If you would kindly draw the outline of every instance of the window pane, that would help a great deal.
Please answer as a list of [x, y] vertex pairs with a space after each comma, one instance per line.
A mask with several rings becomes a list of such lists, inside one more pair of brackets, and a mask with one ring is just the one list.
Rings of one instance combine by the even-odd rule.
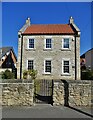
[[69, 73], [69, 61], [64, 61], [63, 68], [63, 72], [65, 73]]
[[65, 48], [69, 48], [69, 39], [64, 39], [64, 43], [63, 47]]
[[69, 73], [69, 66], [64, 66], [64, 73]]
[[51, 39], [46, 39], [46, 43], [51, 43]]
[[51, 39], [46, 39], [46, 48], [51, 48], [52, 47], [51, 43]]
[[51, 61], [47, 61], [46, 59], [46, 66], [51, 66]]
[[50, 72], [51, 74], [51, 66], [49, 67], [50, 66], [46, 66], [46, 71], [44, 72]]
[[64, 61], [64, 65], [69, 65], [69, 61]]
[[46, 60], [45, 63], [45, 72], [50, 72], [51, 74], [51, 61], [50, 60]]
[[34, 39], [29, 39], [29, 48], [34, 48]]
[[32, 70], [33, 68], [33, 60], [28, 60], [28, 70]]

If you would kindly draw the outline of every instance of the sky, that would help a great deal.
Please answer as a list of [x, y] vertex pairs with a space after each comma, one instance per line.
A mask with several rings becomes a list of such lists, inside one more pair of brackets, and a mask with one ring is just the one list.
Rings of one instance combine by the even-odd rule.
[[2, 3], [0, 1], [0, 46], [2, 46]]
[[74, 19], [75, 24], [78, 26], [81, 31], [80, 49], [80, 53], [81, 55], [85, 52], [91, 48], [91, 2], [3, 2], [2, 5], [2, 46], [13, 46], [16, 55], [18, 55], [18, 32], [23, 25], [24, 25], [27, 18], [28, 17], [30, 17], [31, 21], [31, 24], [68, 24], [68, 22], [71, 15]]

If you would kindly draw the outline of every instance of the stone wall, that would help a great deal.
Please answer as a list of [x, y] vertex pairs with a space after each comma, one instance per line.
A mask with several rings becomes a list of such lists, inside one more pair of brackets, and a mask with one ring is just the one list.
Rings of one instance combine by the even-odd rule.
[[61, 82], [59, 81], [55, 81], [54, 84], [54, 88], [53, 97], [54, 105], [64, 105], [69, 106], [67, 105], [72, 106], [90, 106], [92, 105], [91, 100], [92, 102], [92, 98], [91, 95], [92, 97], [91, 91], [92, 85], [91, 81], [84, 81], [86, 80], [82, 81], [80, 80], [76, 81], [72, 81], [66, 80], [68, 81], [62, 80]]
[[60, 81], [54, 81], [54, 85], [53, 94], [53, 103], [54, 101], [53, 105], [64, 105], [64, 83], [63, 83]]
[[[53, 92], [53, 105], [62, 105], [69, 106], [67, 105], [72, 106], [89, 106], [93, 105], [91, 102], [92, 100], [93, 102], [92, 97], [92, 92], [91, 92], [93, 89], [92, 81], [86, 80], [76, 80], [78, 81], [72, 80], [56, 80], [54, 81]], [[18, 83], [0, 83], [0, 87], [2, 90], [2, 94], [0, 94], [0, 104], [4, 105], [5, 106], [32, 106], [34, 101], [34, 82], [24, 83], [20, 83], [21, 81]]]
[[35, 84], [31, 83], [3, 83], [1, 84], [0, 85], [1, 87], [2, 85], [2, 105], [7, 106], [13, 106], [11, 105], [16, 106], [29, 106], [33, 105], [33, 101], [34, 91], [34, 86], [33, 85]]

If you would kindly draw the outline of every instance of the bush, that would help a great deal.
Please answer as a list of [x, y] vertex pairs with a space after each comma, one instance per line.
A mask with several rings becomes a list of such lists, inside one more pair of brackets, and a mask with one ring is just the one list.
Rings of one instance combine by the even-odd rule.
[[23, 73], [23, 79], [27, 79], [28, 73], [29, 72], [25, 70]]
[[93, 71], [91, 70], [84, 70], [82, 71], [81, 72], [81, 79], [84, 80], [93, 80]]
[[14, 79], [14, 73], [13, 73], [9, 70], [6, 70], [3, 72], [2, 73], [1, 77], [2, 75], [2, 79]]
[[28, 78], [28, 76], [33, 80], [35, 80], [37, 76], [37, 70], [27, 70], [26, 72], [26, 69], [23, 73], [23, 78], [26, 79]]
[[32, 80], [36, 79], [37, 75], [37, 70], [29, 70], [28, 73], [30, 76]]

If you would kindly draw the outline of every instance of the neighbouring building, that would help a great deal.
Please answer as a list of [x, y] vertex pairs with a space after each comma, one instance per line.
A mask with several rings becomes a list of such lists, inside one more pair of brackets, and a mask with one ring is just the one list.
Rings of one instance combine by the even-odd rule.
[[86, 65], [85, 54], [84, 54], [80, 56], [80, 62], [81, 70], [86, 70], [86, 66], [85, 63]]
[[81, 54], [80, 60], [81, 58], [81, 66], [85, 66], [87, 70], [88, 69], [89, 69], [93, 70], [93, 48], [92, 48], [86, 52], [82, 55]]
[[3, 70], [4, 71], [7, 69], [15, 73], [15, 77], [17, 77], [17, 70], [16, 66], [17, 62], [17, 58], [13, 49], [13, 47], [3, 47], [1, 48], [0, 49], [0, 74]]
[[74, 80], [79, 80], [80, 78], [80, 31], [79, 29], [74, 22], [74, 20], [71, 16], [68, 24], [31, 24], [30, 22], [30, 18], [27, 19], [25, 24], [24, 25], [18, 32], [18, 61], [17, 74], [19, 79], [23, 78], [23, 71], [25, 70], [34, 69], [38, 71], [37, 78], [38, 79], [64, 79], [69, 80], [67, 79]]

